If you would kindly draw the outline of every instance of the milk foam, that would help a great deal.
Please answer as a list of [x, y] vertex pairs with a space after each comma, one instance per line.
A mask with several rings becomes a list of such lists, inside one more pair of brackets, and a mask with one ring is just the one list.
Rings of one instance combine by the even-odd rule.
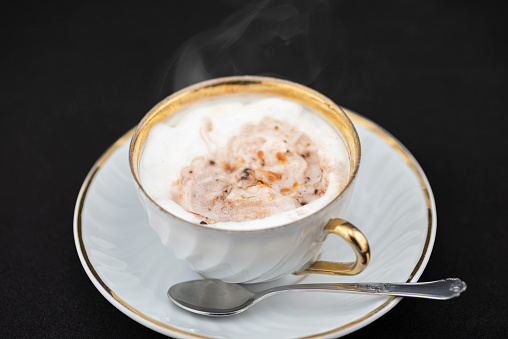
[[[318, 150], [318, 155], [331, 170], [328, 177], [328, 187], [324, 195], [304, 206], [261, 219], [237, 222], [219, 222], [209, 226], [224, 229], [244, 229], [252, 230], [273, 227], [298, 220], [322, 208], [337, 196], [349, 174], [348, 153], [342, 139], [332, 126], [305, 106], [290, 100], [268, 95], [226, 95], [197, 103], [176, 113], [164, 121], [153, 126], [144, 145], [140, 166], [140, 180], [146, 192], [157, 204], [172, 214], [187, 221], [199, 224], [202, 219], [186, 211], [171, 199], [171, 188], [174, 182], [181, 177], [181, 170], [192, 162], [197, 156], [205, 156], [217, 148], [224, 147], [231, 138], [247, 124], [257, 124], [266, 117], [288, 122], [308, 135]], [[207, 134], [203, 133], [203, 128], [207, 129]]]

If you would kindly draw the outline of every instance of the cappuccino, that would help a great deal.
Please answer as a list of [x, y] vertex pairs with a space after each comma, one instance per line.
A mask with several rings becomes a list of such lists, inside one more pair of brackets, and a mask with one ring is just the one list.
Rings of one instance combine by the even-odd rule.
[[349, 176], [349, 154], [339, 132], [320, 115], [303, 105], [291, 100], [269, 95], [251, 94], [230, 94], [198, 102], [179, 111], [152, 127], [146, 140], [140, 162], [140, 180], [147, 194], [161, 207], [179, 218], [198, 224], [209, 224], [213, 227], [259, 229], [277, 226], [301, 219], [324, 207], [340, 193]]

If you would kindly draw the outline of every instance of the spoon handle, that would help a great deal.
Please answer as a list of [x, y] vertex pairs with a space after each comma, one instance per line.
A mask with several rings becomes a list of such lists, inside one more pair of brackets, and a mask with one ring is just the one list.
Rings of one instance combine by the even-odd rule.
[[409, 283], [339, 283], [317, 284], [299, 284], [272, 288], [258, 294], [261, 299], [269, 295], [292, 291], [331, 291], [351, 293], [370, 294], [389, 296], [410, 297], [444, 300], [456, 297], [466, 290], [466, 283], [457, 278], [450, 278], [441, 280], [429, 282]]

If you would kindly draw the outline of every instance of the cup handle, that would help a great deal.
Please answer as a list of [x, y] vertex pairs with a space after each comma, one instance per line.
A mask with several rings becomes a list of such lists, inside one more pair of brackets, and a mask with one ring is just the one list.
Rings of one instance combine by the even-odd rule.
[[318, 274], [341, 275], [356, 275], [363, 271], [367, 266], [370, 260], [370, 249], [366, 238], [360, 230], [348, 222], [342, 219], [337, 218], [330, 220], [323, 230], [323, 235], [334, 234], [338, 235], [345, 239], [355, 252], [356, 258], [356, 262], [341, 262], [317, 261], [305, 268], [293, 274], [301, 275], [306, 274]]

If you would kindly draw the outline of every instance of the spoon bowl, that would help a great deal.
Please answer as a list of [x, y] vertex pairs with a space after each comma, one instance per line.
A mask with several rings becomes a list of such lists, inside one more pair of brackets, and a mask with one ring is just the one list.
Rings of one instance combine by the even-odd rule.
[[248, 308], [257, 301], [255, 293], [251, 292], [239, 284], [226, 283], [220, 280], [211, 279], [209, 280], [198, 280], [190, 281], [174, 285], [168, 291], [168, 296], [174, 303], [182, 308], [195, 313], [212, 316], [225, 316], [237, 314]]

